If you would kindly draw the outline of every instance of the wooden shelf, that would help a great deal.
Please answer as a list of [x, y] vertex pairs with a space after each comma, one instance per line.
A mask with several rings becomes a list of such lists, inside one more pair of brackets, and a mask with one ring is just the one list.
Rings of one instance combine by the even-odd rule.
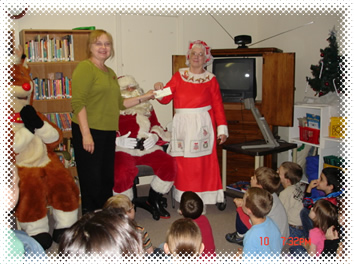
[[[25, 29], [20, 32], [20, 43], [24, 48], [26, 43], [39, 37], [42, 38], [53, 39], [51, 38], [61, 39], [65, 36], [72, 35], [74, 52], [74, 61], [62, 61], [40, 62], [28, 62], [31, 72], [32, 78], [44, 79], [48, 79], [49, 73], [62, 72], [64, 77], [71, 79], [74, 70], [79, 62], [87, 58], [86, 50], [89, 34], [93, 31], [89, 30], [67, 30], [37, 29]], [[34, 100], [33, 105], [36, 110], [44, 114], [51, 113], [72, 113], [71, 98], [65, 98], [61, 99]], [[72, 136], [71, 131], [63, 131], [63, 137], [69, 140]], [[77, 172], [76, 167], [68, 167], [73, 177], [77, 176]]]
[[[54, 99], [38, 100], [34, 100], [33, 103], [33, 107], [38, 111], [44, 114], [51, 113], [67, 113], [65, 112], [71, 113], [72, 111], [71, 105], [71, 101], [70, 97], [65, 99]], [[62, 131], [63, 133], [63, 137], [66, 138], [71, 138], [72, 136], [71, 130], [69, 131]]]
[[283, 51], [277, 48], [239, 48], [235, 49], [212, 49], [211, 52], [212, 56], [217, 57], [226, 57], [233, 56], [231, 57], [244, 56], [262, 56], [267, 53], [282, 53]]
[[69, 62], [29, 62], [28, 64], [31, 70], [32, 79], [33, 78], [37, 78], [44, 79], [48, 78], [48, 73], [62, 72], [64, 76], [71, 77], [72, 73], [76, 67], [79, 62], [75, 61], [71, 61]]
[[72, 112], [71, 101], [70, 97], [65, 99], [56, 99], [38, 100], [34, 100], [33, 103], [34, 108], [38, 111], [42, 113], [53, 113], [68, 112]]
[[92, 30], [61, 30], [39, 29], [25, 29], [20, 32], [20, 42], [25, 48], [24, 44], [38, 37], [38, 36], [43, 37], [57, 38], [60, 39], [67, 35], [73, 35], [74, 43], [74, 55], [75, 61], [80, 61], [87, 57], [86, 53], [86, 49], [88, 37], [91, 31]]
[[78, 176], [77, 169], [76, 167], [70, 167], [68, 168], [70, 172], [73, 177], [77, 177]]

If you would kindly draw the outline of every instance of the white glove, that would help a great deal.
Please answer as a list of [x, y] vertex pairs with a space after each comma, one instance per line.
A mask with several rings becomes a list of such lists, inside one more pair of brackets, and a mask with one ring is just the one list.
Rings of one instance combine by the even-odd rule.
[[146, 139], [145, 140], [143, 145], [145, 150], [151, 149], [156, 143], [158, 141], [159, 137], [155, 134], [149, 134], [149, 137]]
[[117, 137], [115, 142], [118, 147], [126, 148], [130, 149], [134, 149], [135, 146], [136, 148], [137, 142], [136, 138], [129, 138], [127, 137], [131, 134], [130, 130], [128, 133], [122, 136], [118, 137]]

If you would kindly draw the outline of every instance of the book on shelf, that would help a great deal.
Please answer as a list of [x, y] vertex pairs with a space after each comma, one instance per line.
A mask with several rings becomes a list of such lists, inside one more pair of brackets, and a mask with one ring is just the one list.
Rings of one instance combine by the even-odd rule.
[[48, 33], [46, 36], [42, 37], [38, 35], [31, 40], [27, 41], [25, 44], [25, 53], [27, 57], [29, 62], [52, 62], [71, 61], [75, 61], [74, 54], [74, 39], [72, 34], [68, 34], [60, 38], [55, 37], [51, 38]]
[[56, 72], [54, 73], [48, 73], [47, 79], [40, 79], [37, 77], [32, 79], [35, 85], [34, 97], [34, 100], [53, 99], [71, 98], [72, 94], [71, 93], [71, 81], [68, 77], [64, 76], [62, 72]]
[[59, 157], [59, 158], [65, 166], [66, 167], [73, 167], [76, 165], [75, 160], [75, 156], [73, 147], [71, 143], [71, 139], [69, 137], [68, 139], [64, 139], [64, 141], [58, 145], [58, 146], [55, 150], [55, 151]]
[[64, 128], [64, 126], [60, 117], [59, 113], [55, 113], [55, 121], [59, 128], [63, 131], [65, 131]]
[[73, 49], [73, 35], [66, 35], [62, 37], [63, 43], [63, 48], [64, 60], [67, 61], [72, 61], [74, 60]]
[[71, 113], [67, 113], [69, 112], [65, 113], [49, 113], [45, 114], [48, 120], [57, 125], [61, 130], [65, 132], [67, 131], [71, 131]]
[[311, 113], [306, 113], [306, 115], [307, 123], [308, 127], [316, 129], [320, 129], [320, 117], [319, 115], [309, 114]]
[[246, 181], [240, 181], [233, 183], [226, 186], [227, 188], [228, 189], [240, 192], [245, 193], [250, 186], [250, 182]]

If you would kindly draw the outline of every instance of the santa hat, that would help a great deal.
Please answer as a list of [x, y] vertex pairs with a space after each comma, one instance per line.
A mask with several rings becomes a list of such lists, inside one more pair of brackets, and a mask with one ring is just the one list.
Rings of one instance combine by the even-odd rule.
[[118, 77], [118, 82], [121, 89], [122, 90], [126, 89], [128, 87], [134, 87], [138, 86], [138, 84], [134, 78], [133, 76], [129, 75], [126, 75]]

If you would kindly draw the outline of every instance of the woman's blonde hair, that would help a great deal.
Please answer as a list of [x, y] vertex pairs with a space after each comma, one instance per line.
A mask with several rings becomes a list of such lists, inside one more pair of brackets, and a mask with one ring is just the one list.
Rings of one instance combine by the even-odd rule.
[[88, 58], [90, 58], [92, 54], [91, 51], [91, 47], [93, 43], [95, 43], [100, 36], [105, 35], [107, 36], [111, 44], [111, 51], [110, 58], [113, 58], [115, 53], [114, 51], [113, 40], [112, 35], [106, 31], [101, 29], [97, 30], [95, 30], [91, 32], [87, 41], [87, 54]]
[[202, 237], [201, 232], [197, 224], [190, 218], [182, 218], [173, 222], [169, 229], [167, 233], [166, 242], [168, 246], [170, 253], [174, 255], [185, 256], [191, 256], [198, 255], [201, 249], [202, 243]]

